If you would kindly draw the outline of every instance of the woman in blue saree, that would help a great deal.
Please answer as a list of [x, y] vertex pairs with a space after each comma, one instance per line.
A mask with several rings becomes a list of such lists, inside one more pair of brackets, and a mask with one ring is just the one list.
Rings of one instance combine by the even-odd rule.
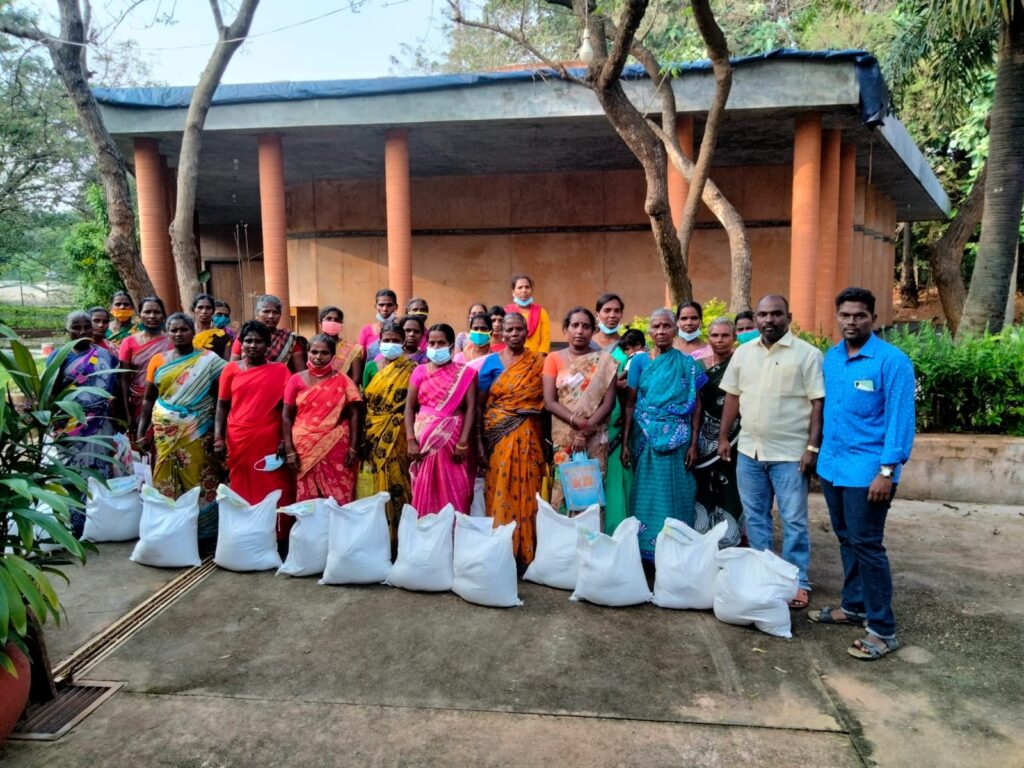
[[669, 309], [660, 309], [651, 314], [649, 331], [655, 346], [650, 355], [637, 353], [634, 357], [628, 374], [624, 429], [629, 438], [622, 447], [622, 464], [633, 467], [634, 474], [630, 497], [630, 510], [641, 523], [639, 533], [641, 554], [644, 560], [653, 562], [656, 538], [668, 517], [674, 517], [692, 526], [695, 518], [696, 483], [690, 470], [696, 455], [696, 437], [701, 415], [698, 391], [707, 380], [703, 367], [691, 357], [672, 348], [676, 333], [675, 318]]

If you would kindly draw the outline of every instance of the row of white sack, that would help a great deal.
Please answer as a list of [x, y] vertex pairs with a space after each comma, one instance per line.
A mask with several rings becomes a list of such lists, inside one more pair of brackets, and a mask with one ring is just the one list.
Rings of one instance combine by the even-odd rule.
[[[332, 499], [303, 502], [276, 510], [277, 492], [253, 506], [223, 485], [218, 489], [219, 529], [215, 562], [223, 568], [240, 571], [277, 569], [279, 573], [295, 576], [321, 575], [320, 584], [365, 584], [381, 582], [416, 591], [453, 591], [471, 602], [499, 607], [520, 605], [512, 546], [514, 523], [494, 528], [491, 518], [470, 518], [448, 507], [439, 514], [421, 517], [407, 504], [400, 519], [398, 558], [392, 564], [385, 507], [389, 498], [386, 492], [339, 507]], [[797, 569], [771, 553], [734, 548], [718, 551], [719, 540], [726, 532], [725, 522], [703, 535], [676, 520], [668, 519], [656, 542], [654, 592], [649, 591], [640, 558], [637, 519], [627, 518], [610, 537], [599, 532], [599, 509], [595, 506], [572, 518], [560, 515], [538, 496], [537, 553], [523, 578], [552, 587], [573, 590], [572, 598], [615, 607], [650, 602], [667, 609], [713, 609], [719, 619], [736, 624], [753, 624], [769, 634], [790, 637], [790, 618], [787, 603], [797, 592]], [[141, 538], [131, 559], [149, 565], [176, 567], [198, 564], [195, 527], [198, 514], [197, 489], [175, 502], [144, 486]], [[281, 563], [275, 543], [275, 518], [277, 511], [294, 516], [287, 561]]]

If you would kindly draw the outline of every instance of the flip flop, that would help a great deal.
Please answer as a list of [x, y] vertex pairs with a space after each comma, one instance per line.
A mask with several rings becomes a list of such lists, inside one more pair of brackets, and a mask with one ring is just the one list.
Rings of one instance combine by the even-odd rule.
[[[819, 609], [818, 613], [812, 613], [808, 614], [808, 620], [814, 623], [838, 625], [846, 625], [863, 626], [865, 621], [864, 617], [848, 614], [841, 608], [834, 608], [830, 606], [826, 606]], [[843, 618], [838, 620], [832, 615], [835, 610], [842, 612]]]
[[[898, 649], [900, 645], [899, 641], [895, 638], [887, 639], [869, 633], [864, 639], [855, 640], [853, 644], [847, 649], [848, 654], [858, 659], [868, 661], [874, 661], [880, 659], [884, 656]], [[878, 641], [881, 641], [881, 645], [877, 645], [873, 642], [869, 641], [868, 638], [873, 638]]]
[[809, 604], [809, 591], [803, 588], [799, 588], [794, 598], [786, 603], [791, 610], [802, 610], [807, 608]]

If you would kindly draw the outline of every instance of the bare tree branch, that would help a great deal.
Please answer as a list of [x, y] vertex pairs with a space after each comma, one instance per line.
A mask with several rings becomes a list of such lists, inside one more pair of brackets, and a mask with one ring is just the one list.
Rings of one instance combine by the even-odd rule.
[[219, 5], [219, 0], [208, 0], [214, 17], [215, 26], [218, 32], [219, 33], [224, 27], [223, 17]]

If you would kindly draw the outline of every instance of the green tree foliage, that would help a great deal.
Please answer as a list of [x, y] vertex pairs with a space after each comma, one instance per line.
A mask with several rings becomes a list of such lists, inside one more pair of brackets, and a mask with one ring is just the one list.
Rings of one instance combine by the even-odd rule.
[[76, 285], [74, 299], [76, 305], [84, 307], [97, 306], [107, 306], [113, 293], [118, 290], [123, 290], [124, 286], [115, 267], [107, 255], [104, 247], [109, 228], [103, 191], [98, 185], [94, 184], [86, 188], [85, 196], [91, 215], [74, 226], [63, 244], [63, 249]]

